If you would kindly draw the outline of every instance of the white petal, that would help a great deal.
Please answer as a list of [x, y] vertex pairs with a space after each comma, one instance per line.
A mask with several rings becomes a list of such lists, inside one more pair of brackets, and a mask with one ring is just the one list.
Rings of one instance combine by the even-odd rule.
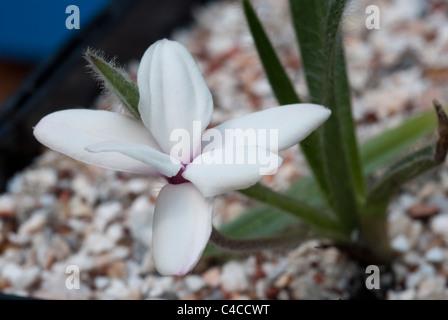
[[86, 150], [90, 152], [118, 152], [125, 155], [142, 162], [154, 168], [167, 177], [175, 176], [183, 166], [179, 160], [152, 148], [146, 145], [129, 142], [111, 141], [107, 141], [87, 146]]
[[[305, 138], [327, 120], [331, 113], [330, 110], [320, 105], [310, 104], [291, 104], [277, 107], [249, 114], [223, 123], [213, 128], [212, 130], [217, 130], [224, 138], [227, 130], [227, 136], [231, 133], [242, 136], [237, 132], [242, 130], [247, 136], [256, 137], [256, 142], [248, 142], [244, 140], [244, 133], [242, 138], [225, 139], [222, 147], [230, 147], [233, 139], [233, 146], [242, 145], [249, 145], [256, 144], [265, 147], [274, 152], [288, 148], [296, 144]], [[271, 136], [274, 141], [270, 140]]]
[[34, 134], [37, 140], [48, 147], [83, 162], [94, 165], [106, 168], [137, 173], [160, 175], [155, 169], [141, 162], [118, 153], [108, 155], [91, 153], [85, 150], [85, 146], [108, 140], [129, 141], [148, 145], [155, 149], [159, 150], [158, 146], [151, 134], [142, 123], [133, 119], [112, 112], [97, 110], [75, 109], [71, 109], [52, 113], [44, 117], [34, 128]]
[[206, 152], [195, 158], [193, 162], [188, 165], [182, 175], [186, 179], [192, 182], [201, 192], [206, 197], [211, 197], [233, 190], [238, 190], [247, 188], [253, 185], [257, 182], [265, 175], [274, 174], [282, 162], [282, 158], [275, 153], [261, 147], [255, 146], [241, 146], [239, 147], [222, 149]]
[[176, 184], [167, 184], [160, 192], [156, 202], [153, 224], [153, 239], [152, 248], [155, 265], [158, 271], [164, 275], [183, 275], [187, 273], [195, 266], [201, 255], [210, 237], [212, 225], [213, 198], [204, 198], [198, 190], [190, 183]]
[[[171, 149], [178, 141], [170, 141], [177, 138], [177, 133], [173, 130], [180, 129], [186, 131], [190, 136], [193, 149], [190, 155], [184, 154], [179, 159], [186, 163], [193, 159], [200, 147], [201, 135], [209, 123], [213, 109], [212, 96], [195, 61], [186, 48], [177, 42], [164, 39], [156, 42], [143, 55], [138, 72], [138, 83], [140, 98], [138, 106], [143, 122], [152, 133], [163, 151], [169, 154]], [[193, 121], [198, 121], [198, 130], [193, 131]], [[189, 141], [183, 142], [190, 147]], [[170, 139], [172, 133], [176, 136]]]

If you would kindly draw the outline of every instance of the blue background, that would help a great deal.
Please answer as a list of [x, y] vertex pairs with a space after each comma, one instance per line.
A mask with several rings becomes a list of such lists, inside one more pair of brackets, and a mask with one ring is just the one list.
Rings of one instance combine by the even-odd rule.
[[82, 29], [88, 22], [102, 11], [112, 0], [49, 0], [42, 1], [36, 0], [2, 0], [0, 3], [0, 59], [25, 63], [36, 64], [48, 58], [71, 37], [76, 34], [79, 30], [74, 29], [68, 30], [65, 23], [70, 14], [65, 13], [67, 6], [72, 5], [77, 5], [80, 12], [80, 28]]

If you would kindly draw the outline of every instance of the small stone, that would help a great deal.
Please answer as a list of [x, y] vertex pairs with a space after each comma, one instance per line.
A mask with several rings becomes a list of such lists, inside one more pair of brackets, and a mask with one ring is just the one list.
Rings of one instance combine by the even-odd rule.
[[123, 260], [129, 257], [130, 253], [130, 249], [128, 247], [122, 246], [117, 246], [113, 248], [113, 249], [110, 253], [112, 258], [115, 259], [119, 260]]
[[431, 224], [431, 228], [434, 233], [445, 236], [448, 240], [448, 214], [444, 213], [436, 216], [432, 219]]
[[444, 254], [443, 250], [439, 247], [434, 247], [427, 251], [425, 255], [426, 260], [430, 262], [438, 263], [442, 262], [444, 258]]
[[117, 218], [122, 214], [123, 208], [121, 202], [117, 201], [111, 201], [100, 204], [96, 209], [93, 221], [96, 226], [97, 226], [98, 230], [103, 231], [107, 226], [110, 222]]
[[340, 257], [340, 255], [339, 251], [335, 248], [328, 248], [322, 252], [322, 265], [324, 269], [328, 268], [335, 265]]
[[439, 188], [437, 184], [433, 182], [430, 182], [426, 184], [418, 191], [418, 195], [417, 196], [421, 199], [425, 199], [433, 195], [437, 192]]
[[111, 279], [109, 284], [105, 290], [101, 293], [101, 298], [104, 299], [122, 299], [128, 295], [129, 294], [129, 290], [126, 286], [125, 282], [120, 279], [115, 278]]
[[429, 218], [439, 213], [441, 209], [437, 206], [430, 204], [420, 203], [416, 203], [418, 204], [415, 204], [407, 210], [407, 213], [411, 218], [416, 219], [420, 219], [424, 220]]
[[91, 218], [93, 214], [93, 210], [92, 206], [85, 201], [82, 197], [78, 196], [74, 196], [70, 199], [69, 206], [69, 212], [71, 217], [78, 218]]
[[23, 268], [15, 263], [7, 263], [1, 270], [1, 277], [5, 279], [16, 289], [23, 290], [28, 288], [37, 282], [39, 278], [40, 273], [40, 269], [36, 266], [27, 268]]
[[92, 183], [85, 175], [79, 174], [75, 176], [76, 177], [72, 180], [71, 187], [72, 189], [75, 194], [75, 197], [78, 198], [82, 199], [86, 204], [91, 205], [96, 201], [98, 194], [98, 192], [95, 187]]
[[391, 244], [392, 248], [400, 252], [404, 252], [409, 250], [409, 243], [407, 238], [403, 235], [399, 235], [393, 239]]
[[97, 289], [102, 290], [106, 288], [109, 283], [109, 278], [105, 276], [96, 276], [94, 280], [94, 284]]
[[119, 278], [124, 279], [126, 276], [126, 263], [122, 261], [115, 261], [115, 262], [111, 264], [107, 271], [107, 275], [111, 278]]
[[283, 288], [290, 284], [293, 278], [293, 276], [292, 275], [288, 273], [285, 273], [281, 275], [280, 276], [275, 282], [274, 285], [276, 288]]
[[146, 179], [139, 178], [135, 178], [128, 181], [125, 186], [130, 193], [137, 194], [141, 194], [146, 192], [150, 187], [149, 181]]
[[16, 248], [12, 247], [5, 250], [0, 257], [3, 258], [2, 260], [10, 262], [15, 262], [13, 263], [21, 264], [23, 260], [23, 255], [24, 255], [22, 251]]
[[6, 194], [0, 196], [0, 218], [5, 217], [10, 217], [14, 215], [14, 211], [16, 206], [14, 198], [10, 195]]
[[321, 296], [322, 286], [318, 285], [315, 281], [312, 276], [308, 275], [303, 275], [305, 276], [298, 277], [293, 280], [289, 286], [291, 293], [293, 299], [298, 299], [302, 300], [309, 299], [319, 299]]
[[142, 259], [139, 272], [142, 275], [147, 275], [155, 271], [156, 270], [155, 267], [154, 261], [151, 253], [148, 249], [143, 256]]
[[436, 276], [432, 278], [423, 279], [418, 287], [417, 296], [420, 299], [440, 299], [439, 297], [444, 293], [445, 289], [445, 285], [446, 279], [442, 276]]
[[434, 277], [435, 273], [436, 273], [435, 268], [431, 265], [427, 263], [423, 262], [417, 269], [406, 278], [406, 287], [409, 288], [415, 288], [420, 284], [423, 279], [431, 278]]
[[152, 231], [152, 214], [154, 209], [154, 205], [150, 201], [146, 195], [142, 195], [135, 199], [132, 204], [129, 210], [128, 216], [126, 222], [131, 232], [132, 237], [142, 243], [148, 247], [151, 245]]
[[106, 234], [112, 241], [117, 242], [121, 239], [123, 238], [124, 234], [123, 228], [121, 224], [119, 223], [114, 223], [107, 228], [106, 233]]
[[39, 190], [40, 193], [44, 193], [57, 185], [58, 180], [57, 171], [52, 168], [41, 168], [35, 169], [30, 171], [25, 174], [25, 184], [29, 189], [34, 190]]
[[242, 291], [247, 290], [249, 286], [249, 281], [248, 283], [247, 275], [243, 266], [239, 263], [235, 261], [230, 261], [223, 266], [222, 271], [221, 278], [221, 282], [223, 287], [227, 292]]
[[45, 226], [47, 222], [47, 214], [45, 210], [38, 210], [33, 213], [31, 217], [24, 222], [20, 227], [18, 233], [20, 235], [30, 235], [39, 231], [43, 229]]
[[59, 264], [63, 268], [64, 272], [67, 265], [73, 265], [77, 266], [80, 270], [81, 272], [84, 271], [90, 271], [95, 265], [93, 257], [87, 255], [83, 253], [78, 253], [73, 255], [72, 255], [68, 258], [66, 262], [63, 262], [56, 264], [53, 265], [53, 269], [57, 267]]
[[7, 288], [8, 288], [12, 285], [11, 284], [8, 279], [1, 277], [0, 278], [0, 290], [3, 291]]
[[188, 275], [184, 280], [188, 290], [191, 292], [197, 292], [203, 288], [206, 284], [205, 282], [200, 276], [196, 275]]
[[150, 298], [156, 298], [161, 297], [168, 294], [169, 293], [173, 290], [174, 282], [174, 278], [170, 277], [163, 277], [161, 278], [152, 276], [148, 276], [145, 282], [145, 286], [147, 286], [148, 296]]
[[87, 251], [94, 254], [98, 254], [111, 250], [114, 246], [114, 241], [107, 236], [101, 233], [95, 232], [90, 234], [85, 238], [84, 243], [85, 248], [86, 247]]
[[81, 281], [78, 289], [68, 289], [66, 286], [67, 274], [63, 273], [51, 273], [45, 276], [42, 281], [39, 289], [33, 293], [34, 298], [35, 297], [46, 299], [67, 300], [86, 300], [92, 298], [92, 293], [90, 287]]
[[56, 196], [52, 194], [43, 194], [45, 195], [41, 195], [38, 199], [39, 204], [43, 207], [41, 208], [52, 208], [55, 204], [56, 206], [57, 199], [56, 201]]

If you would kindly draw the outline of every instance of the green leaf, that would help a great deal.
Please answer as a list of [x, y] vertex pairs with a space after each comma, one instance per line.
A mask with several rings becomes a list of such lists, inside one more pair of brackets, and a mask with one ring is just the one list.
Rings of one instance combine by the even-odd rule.
[[262, 202], [270, 205], [276, 208], [281, 209], [297, 217], [306, 222], [310, 225], [323, 231], [336, 232], [340, 229], [339, 224], [322, 210], [317, 210], [305, 203], [300, 201], [293, 197], [278, 193], [260, 184], [257, 184], [252, 187], [244, 190], [240, 190], [240, 192], [254, 199], [256, 199]]
[[[296, 234], [304, 222], [298, 218], [300, 214], [295, 215], [270, 205], [259, 205], [249, 210], [241, 216], [233, 220], [219, 228], [220, 231], [230, 237], [243, 239], [267, 237], [284, 234], [285, 230], [292, 229]], [[322, 216], [322, 212], [326, 210], [326, 203], [321, 193], [318, 185], [315, 181], [313, 177], [304, 177], [295, 183], [284, 192], [284, 196], [295, 197], [300, 196], [300, 198], [305, 199], [308, 207], [318, 210], [317, 217]], [[323, 236], [327, 236], [336, 240], [343, 240], [341, 235], [330, 228], [325, 234], [321, 229], [319, 234]], [[217, 254], [222, 252], [222, 249], [210, 245], [206, 250], [206, 254]]]
[[[368, 140], [362, 145], [360, 149], [364, 166], [364, 173], [366, 176], [380, 169], [386, 164], [396, 159], [421, 139], [427, 136], [433, 132], [436, 126], [436, 117], [433, 111], [426, 111], [407, 120], [395, 127], [379, 135]], [[280, 233], [289, 227], [297, 225], [300, 221], [293, 216], [281, 210], [265, 205], [260, 205], [248, 211], [247, 213], [223, 226], [220, 231], [230, 236], [239, 238], [264, 237]], [[283, 193], [292, 197], [298, 197], [307, 203], [307, 205], [317, 210], [326, 210], [326, 203], [324, 198], [315, 179], [311, 175], [300, 179], [293, 184]], [[381, 225], [382, 221], [376, 220], [370, 224], [374, 223]], [[216, 247], [213, 252], [219, 252]]]
[[[254, 10], [249, 0], [243, 0], [243, 5], [249, 27], [253, 38], [261, 61], [273, 91], [280, 105], [286, 104], [299, 103], [300, 99], [297, 94], [281, 63]], [[328, 193], [328, 189], [322, 168], [322, 163], [323, 155], [320, 146], [319, 136], [312, 134], [301, 142], [300, 145], [305, 154], [310, 165], [313, 169], [313, 173], [324, 193]]]
[[435, 113], [431, 110], [417, 115], [405, 121], [399, 125], [380, 134], [363, 143], [360, 150], [363, 166], [363, 171], [365, 175], [370, 175], [385, 165], [396, 159], [421, 139], [433, 132], [437, 123]]
[[444, 162], [448, 149], [448, 118], [439, 103], [435, 101], [434, 105], [437, 113], [439, 137], [435, 145], [431, 145], [417, 150], [402, 158], [388, 169], [380, 180], [369, 193], [361, 216], [361, 235], [368, 248], [381, 260], [388, 261], [392, 256], [392, 252], [389, 246], [389, 242], [387, 234], [387, 207], [398, 189], [405, 183], [412, 179]]
[[131, 81], [124, 76], [121, 71], [116, 68], [110, 63], [106, 62], [99, 54], [89, 49], [87, 49], [84, 55], [90, 66], [95, 73], [95, 74], [102, 82], [105, 88], [117, 97], [119, 101], [123, 104], [130, 113], [138, 119], [140, 119], [140, 115], [138, 109], [139, 96], [138, 87]]
[[380, 260], [386, 262], [390, 260], [393, 256], [389, 243], [389, 239], [387, 233], [387, 208], [392, 198], [395, 194], [398, 188], [411, 179], [436, 166], [441, 163], [434, 160], [434, 148], [430, 146], [412, 153], [404, 159], [389, 172], [376, 186], [368, 195], [361, 217], [360, 226], [362, 238], [366, 245], [375, 255]]
[[279, 59], [270, 41], [249, 0], [243, 0], [243, 6], [245, 14], [256, 48], [270, 84], [279, 104], [283, 105], [296, 103], [300, 103], [300, 99], [296, 93], [293, 85]]
[[[282, 233], [285, 229], [298, 227], [300, 225], [300, 221], [293, 216], [279, 209], [276, 209], [265, 205], [261, 205], [249, 210], [240, 217], [230, 222], [219, 228], [220, 231], [230, 237], [245, 239], [266, 237]], [[205, 255], [214, 255], [222, 252], [224, 249], [209, 245], [204, 252]]]
[[290, 0], [291, 11], [305, 71], [311, 101], [329, 107], [332, 111], [332, 115], [320, 129], [313, 133], [317, 142], [314, 146], [306, 145], [303, 150], [313, 172], [323, 174], [324, 180], [317, 178], [329, 203], [344, 225], [348, 234], [357, 224], [359, 206], [365, 200], [365, 186], [351, 111], [350, 94], [340, 31], [339, 27], [342, 14], [346, 1]]

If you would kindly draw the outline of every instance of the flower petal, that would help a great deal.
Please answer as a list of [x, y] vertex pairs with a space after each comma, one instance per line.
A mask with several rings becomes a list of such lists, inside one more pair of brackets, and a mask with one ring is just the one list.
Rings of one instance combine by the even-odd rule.
[[160, 191], [155, 208], [153, 224], [153, 239], [152, 248], [155, 265], [158, 271], [164, 275], [183, 275], [187, 273], [195, 266], [201, 255], [209, 239], [211, 232], [212, 224], [213, 198], [204, 198], [198, 190], [190, 183], [183, 183], [178, 185], [168, 184]]
[[117, 170], [144, 174], [159, 175], [158, 171], [146, 164], [118, 153], [108, 155], [91, 153], [85, 150], [86, 146], [107, 140], [128, 141], [144, 144], [150, 146], [155, 149], [159, 150], [158, 146], [151, 134], [141, 122], [135, 120], [116, 113], [99, 110], [71, 109], [52, 113], [44, 117], [34, 128], [34, 134], [37, 140], [48, 147], [83, 162], [102, 167]]
[[[183, 154], [179, 159], [186, 164], [193, 159], [200, 147], [201, 134], [209, 124], [213, 108], [212, 96], [195, 61], [186, 48], [177, 42], [164, 39], [156, 42], [143, 55], [138, 72], [138, 83], [140, 98], [138, 107], [143, 121], [146, 126], [152, 133], [162, 149], [166, 153], [170, 153], [171, 148], [177, 143], [177, 135], [173, 130], [180, 129], [186, 131], [191, 139], [193, 149], [191, 155]], [[193, 133], [194, 121], [198, 121], [198, 129]], [[188, 144], [187, 148], [190, 149], [190, 140], [182, 142]]]
[[113, 141], [106, 141], [87, 146], [86, 150], [90, 152], [118, 152], [125, 155], [142, 162], [156, 169], [165, 176], [170, 177], [176, 175], [183, 166], [179, 160], [152, 148], [146, 145], [129, 142]]
[[[248, 114], [239, 118], [233, 119], [225, 122], [211, 129], [219, 131], [222, 137], [225, 137], [226, 130], [234, 135], [238, 135], [238, 129], [245, 131], [246, 129], [253, 130], [256, 138], [256, 143], [247, 142], [243, 139], [237, 139], [233, 138], [223, 141], [223, 148], [231, 146], [233, 140], [233, 146], [249, 144], [256, 144], [269, 149], [274, 152], [288, 148], [296, 144], [305, 138], [327, 120], [331, 113], [330, 110], [320, 105], [310, 104], [294, 104], [290, 105], [286, 105]], [[269, 141], [272, 138], [279, 141]], [[265, 132], [259, 130], [265, 128]], [[208, 131], [204, 132], [207, 136]], [[246, 135], [250, 132], [246, 131]], [[266, 139], [263, 135], [267, 136]]]
[[274, 174], [282, 162], [282, 158], [266, 149], [258, 146], [238, 146], [240, 147], [213, 150], [202, 154], [193, 160], [186, 168], [182, 175], [186, 179], [192, 182], [201, 192], [206, 197], [211, 197], [233, 190], [238, 190], [247, 188], [253, 185], [257, 182], [265, 175]]

